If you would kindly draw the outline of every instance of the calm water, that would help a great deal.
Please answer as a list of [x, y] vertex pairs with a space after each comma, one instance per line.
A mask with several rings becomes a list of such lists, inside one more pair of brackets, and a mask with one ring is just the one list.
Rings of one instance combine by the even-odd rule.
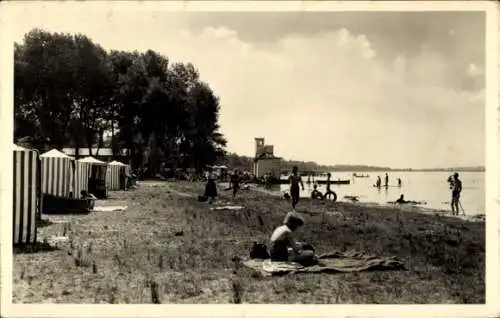
[[[364, 174], [369, 174], [369, 178], [352, 178], [352, 172], [332, 172], [332, 180], [341, 179], [351, 179], [351, 185], [332, 185], [332, 190], [337, 193], [339, 201], [348, 201], [343, 197], [347, 195], [355, 196], [359, 196], [360, 202], [371, 202], [384, 204], [388, 201], [394, 201], [399, 198], [400, 194], [404, 194], [406, 200], [421, 201], [428, 202], [421, 207], [436, 209], [445, 209], [450, 210], [451, 193], [447, 181], [450, 172], [399, 172], [389, 173], [389, 188], [382, 187], [380, 190], [374, 187], [377, 176], [380, 175], [383, 186], [385, 173], [361, 173]], [[460, 172], [460, 178], [462, 181], [463, 188], [461, 196], [461, 203], [467, 215], [480, 214], [484, 214], [485, 210], [485, 195], [484, 172]], [[307, 177], [303, 177], [305, 191], [301, 191], [301, 197], [310, 197], [312, 186], [308, 186], [307, 182]], [[324, 193], [326, 189], [324, 185], [318, 185], [318, 190]], [[287, 185], [281, 185], [281, 191], [287, 191], [290, 187]], [[397, 178], [402, 179], [402, 186], [397, 188]]]

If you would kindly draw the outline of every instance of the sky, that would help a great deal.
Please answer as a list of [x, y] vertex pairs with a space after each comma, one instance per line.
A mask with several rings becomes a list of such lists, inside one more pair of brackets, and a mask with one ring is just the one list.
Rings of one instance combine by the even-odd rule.
[[228, 140], [227, 151], [253, 156], [255, 150], [254, 137], [264, 137], [267, 144], [274, 145], [275, 155], [288, 159], [315, 161], [322, 164], [376, 165], [397, 168], [424, 168], [485, 165], [485, 14], [481, 12], [218, 12], [161, 12], [121, 10], [98, 10], [61, 2], [47, 2], [42, 6], [20, 6], [9, 12], [10, 33], [21, 43], [24, 34], [35, 27], [54, 32], [83, 33], [107, 49], [140, 50], [152, 49], [166, 56], [173, 62], [191, 62], [199, 70], [201, 79], [209, 84], [220, 99], [220, 129]]

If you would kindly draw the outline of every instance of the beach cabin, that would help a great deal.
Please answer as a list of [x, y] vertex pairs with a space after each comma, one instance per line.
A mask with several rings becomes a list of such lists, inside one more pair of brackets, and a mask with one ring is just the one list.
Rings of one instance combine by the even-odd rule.
[[130, 174], [130, 167], [127, 165], [118, 161], [111, 161], [108, 165], [106, 172], [106, 186], [108, 190], [126, 190], [126, 180], [125, 176], [127, 173]]
[[[104, 199], [107, 197], [106, 182], [106, 174], [108, 163], [101, 161], [89, 156], [89, 157], [84, 158], [77, 161], [78, 171], [82, 176], [88, 175], [88, 181], [86, 185], [87, 192], [91, 193], [100, 199]], [[83, 186], [81, 190], [84, 190]]]
[[40, 212], [39, 208], [41, 200], [40, 195], [40, 160], [38, 152], [34, 150], [27, 149], [14, 145], [13, 154], [13, 244], [18, 245], [31, 244], [36, 243], [37, 235], [37, 220]]
[[40, 154], [42, 170], [42, 194], [45, 196], [52, 196], [64, 198], [73, 198], [73, 188], [74, 162], [73, 158], [55, 149], [53, 149], [41, 155]]
[[76, 213], [88, 212], [92, 209], [89, 200], [81, 197], [81, 190], [86, 190], [85, 182], [88, 182], [88, 175], [79, 173], [77, 162], [71, 157], [55, 149], [53, 149], [41, 155], [41, 184], [43, 199], [42, 209], [43, 213]]

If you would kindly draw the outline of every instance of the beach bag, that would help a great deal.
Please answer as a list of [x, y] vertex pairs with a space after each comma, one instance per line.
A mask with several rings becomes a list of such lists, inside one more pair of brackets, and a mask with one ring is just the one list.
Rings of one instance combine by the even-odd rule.
[[265, 244], [254, 242], [252, 247], [250, 251], [250, 258], [255, 259], [269, 259], [270, 257], [269, 253], [268, 252], [267, 247]]

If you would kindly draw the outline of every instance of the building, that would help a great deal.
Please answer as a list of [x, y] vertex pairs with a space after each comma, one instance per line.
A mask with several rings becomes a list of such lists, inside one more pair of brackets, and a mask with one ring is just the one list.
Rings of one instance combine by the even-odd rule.
[[256, 144], [254, 163], [254, 175], [258, 178], [264, 176], [265, 173], [270, 172], [274, 178], [280, 178], [281, 162], [281, 158], [274, 155], [274, 147], [271, 145], [264, 145], [264, 138], [255, 138], [255, 146]]

